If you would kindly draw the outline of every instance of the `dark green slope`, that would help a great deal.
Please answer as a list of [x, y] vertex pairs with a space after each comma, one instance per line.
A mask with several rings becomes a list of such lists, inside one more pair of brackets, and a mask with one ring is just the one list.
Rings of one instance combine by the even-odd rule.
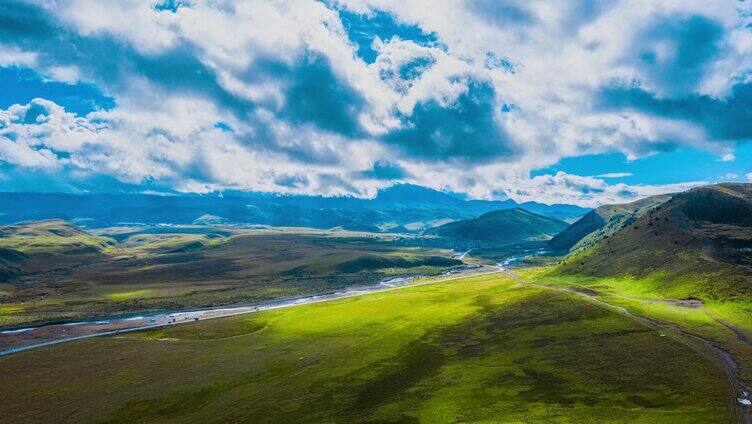
[[432, 229], [429, 233], [449, 239], [468, 241], [475, 241], [487, 243], [508, 244], [536, 240], [547, 240], [567, 227], [567, 223], [560, 220], [539, 215], [519, 208], [489, 212], [473, 219], [457, 221]]
[[0, 282], [3, 282], [15, 279], [19, 271], [18, 267], [18, 263], [24, 260], [27, 256], [20, 252], [12, 249], [4, 248], [0, 248]]
[[646, 213], [628, 225], [597, 242], [592, 246], [569, 256], [555, 269], [555, 273], [598, 277], [627, 276], [642, 278], [649, 288], [674, 297], [695, 297], [705, 299], [752, 298], [752, 184], [720, 184], [696, 188], [677, 195]]
[[672, 195], [655, 195], [627, 204], [603, 205], [590, 212], [551, 239], [547, 245], [547, 250], [555, 252], [564, 252], [573, 251], [590, 246], [607, 236], [630, 224], [650, 210], [670, 199]]

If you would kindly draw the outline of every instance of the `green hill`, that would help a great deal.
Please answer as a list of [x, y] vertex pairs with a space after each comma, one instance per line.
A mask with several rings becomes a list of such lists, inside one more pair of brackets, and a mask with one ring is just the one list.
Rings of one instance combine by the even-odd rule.
[[625, 225], [611, 235], [606, 235], [590, 247], [567, 257], [553, 272], [561, 275], [576, 275], [598, 277], [637, 277], [644, 289], [675, 298], [721, 299], [752, 299], [752, 184], [719, 184], [696, 188], [677, 195]]
[[34, 222], [27, 222], [0, 227], [0, 248], [12, 249], [24, 253], [66, 253], [99, 252], [112, 245], [112, 239], [92, 235], [68, 222], [60, 220], [45, 220]]
[[536, 240], [546, 240], [567, 228], [568, 224], [560, 220], [539, 215], [519, 208], [489, 212], [473, 219], [455, 221], [430, 230], [429, 233], [448, 239], [498, 244], [508, 244]]
[[547, 245], [547, 249], [554, 252], [563, 252], [574, 251], [591, 246], [602, 239], [614, 233], [623, 227], [630, 224], [650, 210], [670, 199], [672, 195], [655, 195], [627, 204], [603, 205], [590, 212], [551, 239]]

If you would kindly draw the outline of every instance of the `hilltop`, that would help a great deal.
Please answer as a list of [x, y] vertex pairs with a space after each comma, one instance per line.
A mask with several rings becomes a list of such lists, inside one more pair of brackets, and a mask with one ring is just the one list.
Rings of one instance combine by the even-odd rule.
[[614, 233], [623, 227], [629, 225], [650, 210], [670, 199], [673, 195], [668, 194], [647, 197], [627, 204], [603, 205], [591, 211], [559, 234], [552, 238], [547, 245], [547, 250], [555, 252], [568, 252], [591, 246], [602, 239]]
[[525, 241], [546, 240], [568, 227], [566, 222], [533, 213], [520, 208], [501, 210], [486, 213], [476, 218], [452, 222], [430, 230], [428, 234], [434, 234], [443, 238], [484, 243], [501, 244], [511, 244]]

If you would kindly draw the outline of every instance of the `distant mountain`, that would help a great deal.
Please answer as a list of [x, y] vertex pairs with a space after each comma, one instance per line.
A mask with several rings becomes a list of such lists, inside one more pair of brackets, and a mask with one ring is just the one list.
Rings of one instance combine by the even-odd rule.
[[442, 206], [453, 205], [465, 203], [466, 199], [459, 194], [443, 192], [420, 186], [409, 184], [398, 184], [379, 190], [373, 202], [381, 205], [394, 204], [418, 204]]
[[719, 184], [695, 188], [675, 196], [645, 213], [609, 236], [605, 236], [590, 247], [569, 256], [556, 268], [556, 273], [599, 277], [636, 277], [650, 285], [645, 290], [655, 291], [674, 298], [727, 299], [732, 298], [752, 300], [752, 184]]
[[531, 201], [519, 204], [519, 208], [542, 215], [565, 221], [569, 223], [574, 222], [585, 214], [591, 210], [591, 209], [581, 207], [576, 205], [560, 204], [549, 205]]
[[568, 227], [566, 222], [533, 213], [520, 208], [504, 210], [490, 212], [473, 219], [462, 220], [446, 224], [430, 230], [429, 234], [434, 234], [443, 238], [489, 244], [512, 244], [526, 241], [547, 240]]
[[555, 252], [569, 252], [589, 246], [621, 229], [624, 225], [628, 225], [655, 207], [670, 199], [673, 195], [655, 195], [627, 204], [603, 205], [591, 211], [550, 240], [547, 245], [547, 250]]
[[400, 184], [379, 191], [376, 198], [332, 197], [236, 192], [206, 195], [184, 194], [177, 195], [117, 194], [0, 193], [0, 224], [51, 219], [63, 219], [88, 228], [98, 228], [133, 223], [152, 224], [167, 223], [171, 224], [214, 223], [330, 228], [339, 227], [351, 230], [374, 231], [391, 231], [395, 230], [419, 232], [450, 220], [468, 219], [494, 210], [520, 207], [547, 216], [563, 219], [572, 219], [584, 215], [589, 209], [568, 205], [546, 205], [535, 203], [518, 204], [512, 200], [497, 201], [469, 200], [458, 194], [443, 192], [409, 184]]

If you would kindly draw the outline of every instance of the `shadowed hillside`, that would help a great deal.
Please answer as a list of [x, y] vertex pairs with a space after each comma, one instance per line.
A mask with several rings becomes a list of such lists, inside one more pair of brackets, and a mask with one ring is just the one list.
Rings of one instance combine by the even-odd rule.
[[501, 244], [508, 244], [536, 240], [546, 240], [568, 227], [565, 222], [533, 213], [519, 208], [496, 211], [484, 214], [476, 218], [449, 223], [433, 229], [429, 232], [444, 238], [484, 243]]
[[18, 263], [25, 259], [26, 255], [21, 252], [12, 249], [0, 248], [0, 282], [7, 281], [15, 278], [18, 272]]
[[554, 252], [562, 252], [573, 251], [590, 246], [617, 231], [623, 227], [630, 224], [650, 210], [670, 199], [672, 195], [655, 195], [628, 204], [606, 205], [601, 206], [590, 212], [556, 236], [551, 239], [547, 245], [547, 249]]

